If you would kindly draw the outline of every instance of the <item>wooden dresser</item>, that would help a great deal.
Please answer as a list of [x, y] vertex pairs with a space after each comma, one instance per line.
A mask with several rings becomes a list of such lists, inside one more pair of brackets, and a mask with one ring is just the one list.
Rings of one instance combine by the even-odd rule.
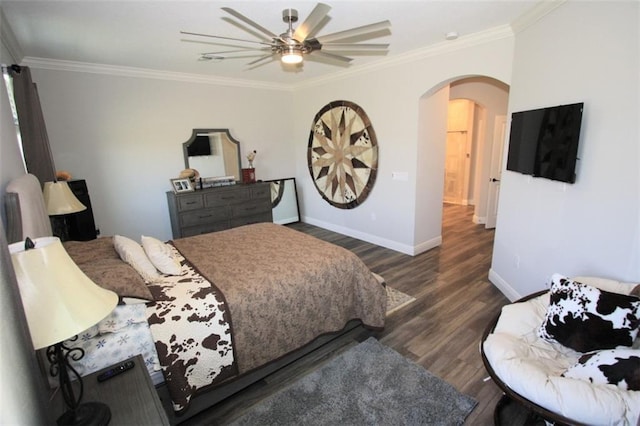
[[252, 223], [272, 221], [272, 211], [270, 189], [270, 183], [256, 183], [252, 184], [242, 184], [197, 190], [193, 192], [175, 194], [171, 190], [167, 195], [172, 231], [174, 239], [211, 232], [223, 230]]

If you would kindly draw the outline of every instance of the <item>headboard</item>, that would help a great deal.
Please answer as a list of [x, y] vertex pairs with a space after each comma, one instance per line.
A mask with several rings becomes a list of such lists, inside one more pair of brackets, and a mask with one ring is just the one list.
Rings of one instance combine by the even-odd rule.
[[7, 220], [7, 239], [9, 244], [25, 239], [26, 237], [35, 238], [48, 236], [52, 236], [51, 222], [47, 213], [40, 182], [34, 175], [29, 174], [25, 174], [11, 181], [6, 188], [5, 205]]

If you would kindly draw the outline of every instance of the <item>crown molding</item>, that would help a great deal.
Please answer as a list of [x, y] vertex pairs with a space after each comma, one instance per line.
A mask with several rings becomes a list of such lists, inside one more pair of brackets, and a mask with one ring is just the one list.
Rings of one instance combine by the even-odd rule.
[[99, 64], [71, 61], [32, 57], [25, 57], [21, 62], [22, 65], [37, 69], [43, 69], [61, 71], [66, 71], [129, 77], [176, 81], [194, 83], [250, 88], [273, 90], [292, 90], [292, 86], [287, 84], [269, 83], [254, 81], [186, 73], [172, 72], [140, 68]]
[[307, 88], [324, 84], [328, 82], [346, 78], [359, 74], [412, 63], [418, 60], [453, 52], [497, 40], [512, 37], [514, 35], [510, 25], [504, 25], [460, 37], [456, 40], [443, 42], [422, 48], [409, 51], [398, 55], [355, 67], [326, 76], [308, 80], [294, 85], [295, 89]]
[[539, 2], [528, 11], [517, 18], [511, 23], [511, 27], [515, 35], [516, 34], [522, 31], [538, 21], [545, 16], [568, 1], [566, 0], [545, 0]]
[[[21, 48], [7, 20], [1, 7], [0, 8], [0, 41], [5, 47], [15, 63], [20, 63], [24, 56]], [[10, 58], [5, 58], [6, 61]]]

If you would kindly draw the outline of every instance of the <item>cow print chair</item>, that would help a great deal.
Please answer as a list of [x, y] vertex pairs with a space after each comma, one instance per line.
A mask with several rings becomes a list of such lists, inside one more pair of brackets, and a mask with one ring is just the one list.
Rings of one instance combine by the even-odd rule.
[[499, 424], [499, 410], [507, 400], [515, 401], [551, 424], [562, 425], [619, 425], [640, 426], [640, 339], [638, 335], [640, 324], [640, 285], [593, 277], [578, 277], [572, 280], [557, 274], [551, 278], [550, 290], [538, 292], [505, 306], [485, 330], [480, 346], [483, 362], [490, 376], [505, 394], [497, 406], [494, 421]]

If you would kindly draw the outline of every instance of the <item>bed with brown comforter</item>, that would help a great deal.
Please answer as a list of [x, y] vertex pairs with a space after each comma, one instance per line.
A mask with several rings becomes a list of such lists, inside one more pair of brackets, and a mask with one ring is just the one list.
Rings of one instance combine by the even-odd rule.
[[[386, 306], [386, 290], [361, 260], [351, 251], [283, 226], [270, 223], [260, 223], [218, 232], [174, 240], [168, 243], [182, 265], [182, 276], [164, 276], [161, 281], [146, 284], [154, 298], [147, 306], [147, 317], [173, 407], [178, 416], [188, 413], [191, 399], [235, 380], [305, 346], [319, 336], [341, 331], [350, 320], [359, 320], [366, 328], [379, 329], [384, 326]], [[104, 278], [94, 273], [98, 263], [82, 248], [86, 243], [75, 242], [65, 245], [80, 267], [99, 285]], [[113, 267], [109, 267], [109, 280], [113, 280]]]

